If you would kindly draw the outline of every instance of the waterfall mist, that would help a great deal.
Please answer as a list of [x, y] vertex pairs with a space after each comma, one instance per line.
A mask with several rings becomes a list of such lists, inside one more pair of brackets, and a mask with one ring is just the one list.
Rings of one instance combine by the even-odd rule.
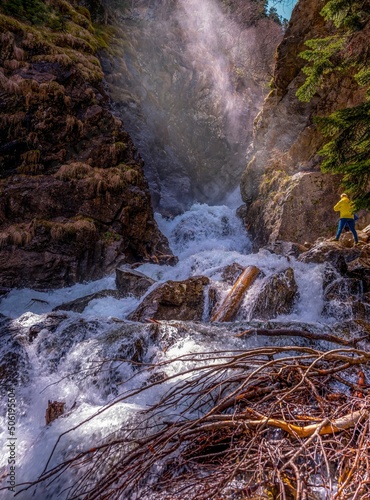
[[180, 213], [196, 202], [216, 204], [224, 201], [227, 194], [236, 188], [245, 165], [245, 153], [252, 139], [253, 121], [261, 106], [267, 87], [275, 47], [282, 35], [281, 26], [264, 16], [256, 2], [229, 2], [227, 6], [219, 0], [205, 0], [199, 3], [194, 0], [154, 1], [143, 0], [116, 15], [121, 36], [116, 39], [118, 57], [103, 60], [107, 80], [116, 108], [145, 162], [145, 171], [151, 187], [155, 209], [166, 215]]

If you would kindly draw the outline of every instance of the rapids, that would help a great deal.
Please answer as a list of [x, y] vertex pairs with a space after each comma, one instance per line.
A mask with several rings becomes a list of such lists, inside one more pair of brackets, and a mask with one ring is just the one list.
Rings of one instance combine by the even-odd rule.
[[[250, 303], [260, 284], [258, 280], [248, 293], [236, 321], [228, 325], [207, 323], [208, 317], [204, 318], [204, 323], [179, 325], [175, 322], [164, 322], [154, 335], [153, 325], [132, 323], [124, 319], [138, 306], [139, 300], [134, 298], [116, 299], [109, 297], [92, 301], [82, 314], [62, 311], [52, 312], [53, 308], [61, 304], [103, 289], [115, 289], [115, 278], [112, 274], [101, 280], [52, 291], [12, 290], [0, 301], [1, 325], [0, 370], [8, 379], [7, 387], [2, 387], [2, 404], [0, 440], [2, 445], [1, 464], [2, 487], [10, 486], [8, 442], [15, 442], [15, 481], [17, 485], [36, 479], [46, 467], [54, 466], [74, 452], [96, 446], [106, 436], [115, 432], [129, 419], [134, 418], [135, 412], [157, 401], [166, 388], [159, 385], [125, 401], [118, 401], [122, 394], [148, 381], [148, 372], [137, 372], [131, 360], [147, 363], [158, 362], [188, 353], [222, 349], [244, 349], [265, 341], [256, 338], [238, 339], [233, 333], [243, 330], [249, 319]], [[300, 299], [292, 313], [273, 320], [278, 323], [309, 323], [319, 331], [329, 327], [336, 319], [322, 315], [323, 303], [322, 291], [323, 265], [305, 264], [262, 250], [253, 254], [250, 241], [234, 211], [239, 201], [232, 198], [229, 206], [193, 205], [190, 210], [170, 220], [157, 216], [159, 227], [169, 239], [173, 251], [179, 258], [179, 263], [174, 267], [145, 264], [137, 269], [160, 282], [185, 279], [190, 276], [205, 275], [215, 282], [220, 281], [222, 268], [236, 261], [243, 266], [256, 265], [268, 276], [288, 267], [293, 267], [298, 286]], [[19, 493], [19, 499], [31, 498], [35, 489], [35, 498], [67, 498], [69, 487], [73, 484], [74, 472], [69, 471], [56, 480]], [[45, 415], [48, 400], [65, 402], [66, 415], [45, 426]], [[15, 391], [16, 417], [13, 434], [8, 430], [9, 415], [6, 411], [9, 392]], [[0, 490], [1, 498], [12, 498], [12, 491]], [[184, 369], [179, 363], [167, 370]], [[25, 486], [17, 486], [13, 490], [19, 492]], [[48, 459], [55, 445], [55, 449], [49, 464]], [[280, 341], [287, 344], [291, 339], [284, 338]]]

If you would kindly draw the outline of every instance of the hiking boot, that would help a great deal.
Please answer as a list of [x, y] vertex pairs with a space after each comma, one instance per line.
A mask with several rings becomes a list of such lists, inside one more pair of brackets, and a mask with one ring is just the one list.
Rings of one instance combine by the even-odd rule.
[[337, 242], [340, 240], [334, 237], [332, 238], [328, 241], [333, 242]]

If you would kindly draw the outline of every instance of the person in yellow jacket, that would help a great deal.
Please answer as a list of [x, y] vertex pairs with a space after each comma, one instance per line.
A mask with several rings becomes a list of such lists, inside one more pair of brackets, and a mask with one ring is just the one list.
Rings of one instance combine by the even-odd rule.
[[334, 206], [334, 211], [340, 212], [340, 218], [338, 223], [338, 227], [336, 235], [334, 241], [338, 241], [342, 231], [347, 224], [354, 237], [355, 243], [356, 245], [358, 242], [358, 236], [356, 231], [355, 226], [354, 210], [352, 202], [348, 198], [347, 194], [343, 193], [339, 202]]

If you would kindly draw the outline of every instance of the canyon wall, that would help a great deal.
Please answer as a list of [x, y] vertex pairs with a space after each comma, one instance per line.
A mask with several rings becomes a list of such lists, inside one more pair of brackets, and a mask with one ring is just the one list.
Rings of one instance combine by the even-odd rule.
[[[364, 101], [364, 93], [354, 81], [336, 74], [332, 75], [329, 84], [318, 91], [309, 103], [300, 102], [296, 96], [296, 92], [306, 78], [302, 69], [306, 62], [298, 55], [307, 48], [304, 41], [314, 38], [328, 36], [334, 27], [325, 21], [320, 12], [326, 0], [299, 0], [293, 11], [291, 19], [283, 39], [277, 50], [272, 89], [265, 101], [262, 111], [255, 118], [253, 144], [248, 153], [248, 163], [241, 180], [241, 192], [245, 206], [241, 211], [251, 234], [255, 241], [256, 246], [272, 244], [277, 240], [293, 241], [298, 243], [313, 242], [318, 238], [334, 235], [338, 215], [333, 210], [333, 205], [337, 202], [340, 192], [340, 177], [320, 172], [320, 158], [317, 153], [324, 143], [324, 138], [318, 131], [313, 120], [314, 116], [327, 115], [335, 110], [356, 105]], [[368, 37], [361, 33], [356, 42], [357, 50], [367, 50]], [[370, 222], [364, 216], [360, 222]]]

